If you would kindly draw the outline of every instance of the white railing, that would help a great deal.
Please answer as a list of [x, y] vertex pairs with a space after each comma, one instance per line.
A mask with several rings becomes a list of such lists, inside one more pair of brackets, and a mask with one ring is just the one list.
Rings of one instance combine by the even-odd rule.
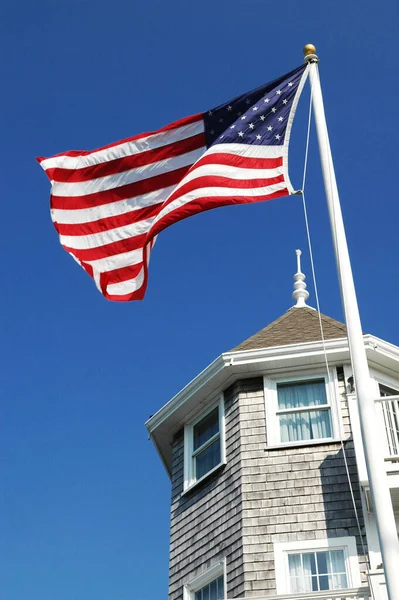
[[[334, 590], [319, 592], [312, 592], [297, 594], [293, 594], [273, 596], [251, 596], [251, 600], [371, 600], [371, 593], [369, 587], [361, 587], [363, 588], [358, 588], [342, 590]], [[243, 598], [234, 600], [244, 600]]]
[[399, 460], [399, 395], [395, 396], [387, 396], [377, 399], [376, 402], [380, 407], [385, 430], [386, 448], [386, 458], [389, 460]]

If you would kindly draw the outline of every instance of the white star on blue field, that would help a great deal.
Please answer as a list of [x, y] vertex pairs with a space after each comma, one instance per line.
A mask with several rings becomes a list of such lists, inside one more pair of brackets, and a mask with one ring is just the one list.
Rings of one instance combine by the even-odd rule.
[[227, 103], [223, 104], [204, 113], [205, 133], [208, 147], [218, 143], [237, 143], [259, 145], [283, 145], [288, 119], [298, 86], [306, 65], [302, 65], [284, 77], [262, 86], [248, 93], [242, 95]]

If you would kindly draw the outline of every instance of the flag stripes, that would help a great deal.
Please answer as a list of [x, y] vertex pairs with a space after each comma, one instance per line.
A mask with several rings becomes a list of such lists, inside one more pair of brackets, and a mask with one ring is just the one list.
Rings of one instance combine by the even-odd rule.
[[300, 67], [285, 76], [206, 113], [198, 114], [175, 122], [158, 131], [135, 136], [93, 151], [73, 151], [38, 160], [51, 181], [51, 216], [62, 245], [95, 281], [97, 287], [107, 299], [122, 301], [140, 299], [144, 296], [148, 279], [148, 262], [157, 234], [172, 223], [202, 211], [227, 204], [257, 202], [289, 194], [292, 190], [287, 171], [288, 139], [297, 101], [305, 79], [305, 67]]

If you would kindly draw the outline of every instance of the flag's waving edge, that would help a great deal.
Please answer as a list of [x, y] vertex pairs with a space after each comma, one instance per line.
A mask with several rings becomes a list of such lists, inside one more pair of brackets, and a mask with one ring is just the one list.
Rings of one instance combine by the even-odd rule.
[[293, 193], [288, 173], [288, 147], [292, 124], [299, 98], [308, 74], [308, 68], [304, 65], [278, 79], [206, 112], [176, 122], [156, 132], [142, 134], [90, 152], [73, 151], [38, 160], [51, 181], [51, 215], [62, 245], [94, 280], [98, 288], [107, 299], [121, 301], [142, 299], [147, 286], [149, 257], [157, 234], [171, 224], [202, 211], [228, 204], [258, 202]]

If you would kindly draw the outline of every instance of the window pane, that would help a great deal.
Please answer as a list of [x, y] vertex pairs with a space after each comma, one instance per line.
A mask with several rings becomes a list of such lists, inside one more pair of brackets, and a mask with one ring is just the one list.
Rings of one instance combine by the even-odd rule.
[[207, 473], [221, 462], [220, 442], [220, 438], [218, 438], [202, 451], [195, 457], [195, 471], [196, 479], [200, 478]]
[[224, 578], [225, 577], [221, 576], [217, 579], [217, 600], [224, 600]]
[[194, 450], [198, 449], [201, 446], [214, 435], [219, 432], [219, 411], [217, 407], [213, 410], [194, 426], [193, 430], [194, 440]]
[[330, 409], [325, 410], [309, 411], [280, 415], [279, 419], [280, 423], [280, 436], [282, 442], [329, 438], [332, 437], [331, 432], [331, 428]]
[[327, 568], [327, 552], [318, 552], [317, 555], [317, 559], [318, 573], [321, 574], [326, 574], [329, 572]]
[[329, 551], [329, 558], [328, 573], [345, 573], [345, 568], [344, 551], [342, 550]]
[[194, 600], [224, 600], [224, 579], [223, 575], [218, 578], [214, 580], [199, 590], [195, 592]]
[[342, 574], [338, 575], [335, 575], [329, 576], [330, 581], [331, 579], [330, 589], [345, 589], [348, 587], [347, 578], [346, 574]]
[[324, 380], [314, 380], [309, 382], [277, 384], [278, 402], [279, 409], [289, 409], [302, 407], [315, 406], [327, 404], [326, 389]]
[[302, 571], [301, 560], [301, 555], [299, 554], [293, 554], [288, 556], [289, 566], [289, 571], [290, 577], [294, 577], [300, 575]]
[[315, 556], [313, 552], [311, 553], [303, 553], [302, 556], [302, 560], [303, 568], [305, 575], [310, 576], [310, 575], [314, 575], [317, 573], [316, 569], [316, 565]]
[[290, 591], [293, 593], [299, 593], [308, 592], [312, 591], [311, 583], [311, 579], [309, 578], [299, 577], [295, 577], [290, 579]]
[[379, 384], [380, 396], [383, 397], [391, 396], [395, 395], [399, 395], [399, 391], [396, 390], [387, 386], [385, 386], [381, 384]]
[[329, 577], [326, 575], [324, 575], [319, 577], [319, 588], [321, 591], [325, 590], [329, 590]]
[[319, 591], [320, 587], [319, 589], [318, 577], [317, 576], [313, 576], [311, 581], [312, 583], [312, 591]]
[[210, 600], [217, 600], [217, 580], [214, 580], [214, 581], [210, 583]]

